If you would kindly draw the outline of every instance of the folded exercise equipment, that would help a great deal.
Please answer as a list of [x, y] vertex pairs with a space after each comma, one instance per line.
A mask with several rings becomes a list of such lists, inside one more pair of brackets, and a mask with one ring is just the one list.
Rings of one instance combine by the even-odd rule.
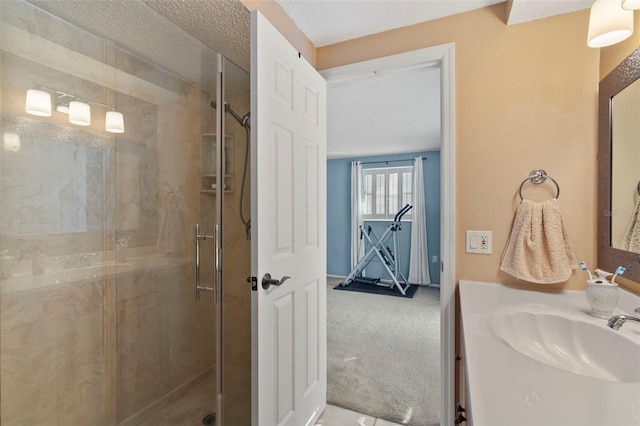
[[[365, 254], [340, 285], [340, 286], [345, 287], [354, 282], [369, 284], [393, 288], [395, 286], [403, 296], [406, 295], [406, 291], [410, 286], [403, 274], [400, 272], [398, 254], [398, 232], [401, 231], [401, 218], [413, 207], [407, 203], [395, 216], [393, 221], [379, 238], [369, 225], [365, 231], [363, 225], [359, 226], [360, 232], [360, 239], [365, 238], [367, 248]], [[375, 278], [367, 277], [362, 275], [368, 264], [375, 259], [378, 259], [382, 264], [390, 276], [392, 281], [391, 283], [382, 282], [380, 278]], [[386, 243], [392, 238], [393, 249], [390, 249]]]

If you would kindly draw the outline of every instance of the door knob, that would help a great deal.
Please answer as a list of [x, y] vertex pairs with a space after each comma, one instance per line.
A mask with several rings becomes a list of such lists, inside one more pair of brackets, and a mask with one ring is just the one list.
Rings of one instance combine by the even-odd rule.
[[286, 280], [291, 278], [292, 277], [286, 276], [285, 276], [280, 280], [276, 279], [272, 279], [271, 275], [269, 273], [265, 273], [262, 279], [262, 285], [263, 289], [267, 290], [271, 285], [279, 286], [283, 284]]

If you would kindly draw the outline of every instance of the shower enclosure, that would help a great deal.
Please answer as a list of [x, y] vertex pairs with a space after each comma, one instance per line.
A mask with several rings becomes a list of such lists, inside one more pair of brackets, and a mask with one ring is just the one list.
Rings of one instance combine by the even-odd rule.
[[[135, 425], [212, 424], [250, 424], [250, 285], [245, 281], [250, 272], [249, 217], [249, 179], [245, 179], [248, 127], [239, 122], [249, 111], [249, 74], [166, 17], [166, 1], [44, 1], [4, 0], [0, 2], [1, 31], [0, 170], [0, 422], [4, 425]], [[211, 102], [229, 105], [235, 116], [226, 108], [212, 108]]]

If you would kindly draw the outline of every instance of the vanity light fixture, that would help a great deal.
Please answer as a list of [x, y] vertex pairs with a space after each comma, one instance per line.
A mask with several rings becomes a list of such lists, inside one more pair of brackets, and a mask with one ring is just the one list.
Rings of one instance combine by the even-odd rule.
[[622, 4], [622, 8], [624, 9], [631, 10], [636, 10], [640, 9], [640, 0], [624, 0]]
[[77, 99], [73, 96], [63, 92], [55, 91], [55, 111], [68, 115], [70, 110], [69, 106], [70, 102]]
[[69, 121], [70, 123], [82, 126], [89, 126], [91, 123], [91, 112], [89, 104], [75, 100], [70, 102], [69, 103]]
[[38, 89], [27, 89], [25, 111], [29, 114], [37, 116], [50, 117], [52, 113], [51, 108], [51, 94], [46, 91]]
[[105, 117], [105, 131], [112, 133], [125, 133], [124, 122], [124, 118], [122, 113], [117, 111], [111, 110], [113, 111], [107, 111]]
[[73, 124], [81, 126], [91, 126], [91, 103], [107, 109], [105, 116], [105, 131], [119, 134], [125, 132], [124, 121], [124, 117], [122, 113], [117, 111], [111, 106], [98, 102], [88, 100], [82, 101], [74, 95], [48, 88], [42, 89], [41, 86], [35, 86], [39, 89], [31, 89], [27, 90], [26, 103], [25, 109], [27, 113], [39, 116], [51, 116], [52, 105], [51, 94], [55, 96], [54, 103], [56, 111], [68, 115], [68, 121]]
[[629, 37], [633, 32], [633, 10], [623, 10], [621, 0], [598, 0], [591, 6], [588, 31], [587, 46], [594, 48], [599, 48], [612, 45], [622, 41]]

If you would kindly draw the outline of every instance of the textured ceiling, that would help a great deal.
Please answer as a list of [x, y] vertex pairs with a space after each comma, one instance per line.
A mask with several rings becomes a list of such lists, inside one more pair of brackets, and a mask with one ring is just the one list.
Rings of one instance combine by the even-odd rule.
[[[298, 27], [311, 41], [316, 47], [320, 47], [389, 30], [465, 12], [499, 3], [507, 3], [503, 0], [276, 0]], [[583, 9], [590, 7], [594, 0], [512, 0], [506, 24], [516, 24]]]
[[440, 149], [440, 68], [433, 67], [385, 74], [375, 74], [371, 77], [358, 79], [347, 84], [329, 85], [327, 99], [327, 133], [328, 143], [327, 150], [329, 158], [343, 158], [367, 155], [368, 156], [416, 152]]
[[507, 19], [507, 24], [511, 25], [518, 24], [562, 14], [590, 8], [595, 0], [514, 0]]
[[192, 35], [210, 48], [224, 56], [245, 70], [250, 71], [250, 13], [239, 0], [191, 0], [187, 1], [169, 0], [141, 0], [147, 5]]
[[215, 52], [220, 53], [247, 71], [250, 67], [250, 19], [248, 10], [237, 0], [191, 0], [187, 1], [169, 0], [111, 0], [89, 1], [67, 0], [28, 0], [33, 4], [59, 17], [92, 33], [114, 42], [135, 54], [166, 69], [190, 82], [198, 82], [207, 89], [215, 88], [214, 80], [216, 65]]
[[501, 2], [501, 0], [443, 1], [423, 0], [276, 0], [292, 19], [298, 27], [311, 41], [316, 47], [320, 47], [389, 30], [423, 22]]

